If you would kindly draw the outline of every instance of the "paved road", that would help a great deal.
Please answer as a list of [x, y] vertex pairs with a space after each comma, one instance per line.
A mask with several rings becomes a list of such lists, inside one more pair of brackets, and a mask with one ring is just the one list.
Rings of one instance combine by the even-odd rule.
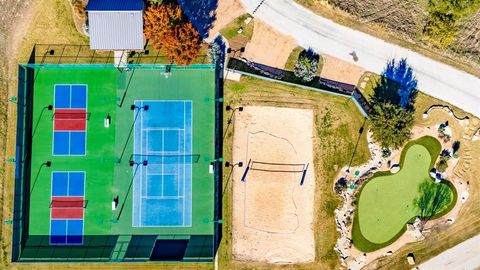
[[[378, 73], [382, 71], [389, 59], [396, 58], [407, 58], [408, 62], [415, 70], [419, 88], [423, 92], [457, 106], [475, 115], [480, 118], [480, 78], [438, 62], [407, 49], [391, 44], [369, 35], [337, 24], [332, 21], [319, 16], [290, 0], [264, 0], [262, 5], [255, 11], [254, 16], [269, 24], [281, 33], [293, 36], [302, 47], [310, 47], [320, 53], [325, 53], [360, 66], [368, 70]], [[247, 10], [252, 13], [263, 0], [242, 0]], [[351, 55], [352, 51], [356, 53], [358, 60], [356, 63]]]
[[480, 268], [480, 234], [450, 249], [445, 251], [437, 256], [422, 264], [419, 267], [420, 270], [438, 270], [442, 269], [455, 270], [472, 270]]

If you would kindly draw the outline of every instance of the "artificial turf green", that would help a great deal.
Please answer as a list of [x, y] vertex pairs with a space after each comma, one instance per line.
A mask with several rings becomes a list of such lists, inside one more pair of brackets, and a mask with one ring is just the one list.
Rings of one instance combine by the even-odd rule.
[[[381, 172], [377, 174], [365, 184], [359, 194], [358, 207], [354, 222], [352, 233], [352, 238], [356, 247], [365, 252], [376, 250], [391, 243], [401, 236], [405, 229], [405, 224], [412, 220], [418, 213], [418, 209], [413, 205], [413, 201], [418, 195], [418, 185], [426, 179], [431, 179], [429, 172], [441, 150], [440, 144], [435, 138], [426, 136], [421, 138], [406, 145], [402, 153], [401, 160], [401, 170], [395, 174]], [[444, 213], [444, 209], [439, 210]]]
[[[140, 67], [128, 72], [121, 72], [114, 67], [76, 66], [51, 66], [36, 69], [36, 77], [34, 82], [33, 119], [34, 134], [32, 140], [31, 191], [29, 213], [29, 235], [49, 235], [50, 223], [51, 175], [52, 171], [86, 171], [85, 199], [89, 201], [85, 210], [84, 235], [122, 235], [141, 234], [162, 235], [166, 238], [182, 235], [213, 235], [214, 193], [214, 175], [209, 173], [209, 164], [214, 158], [215, 132], [215, 73], [213, 67], [204, 65], [178, 69], [173, 66], [171, 76], [166, 78], [161, 69], [152, 66]], [[128, 191], [133, 175], [132, 168], [127, 164], [133, 151], [133, 138], [128, 139], [135, 112], [129, 109], [134, 100], [191, 100], [193, 104], [192, 125], [193, 138], [192, 142], [193, 154], [199, 154], [201, 158], [192, 168], [192, 227], [132, 227], [132, 190]], [[53, 104], [54, 84], [88, 84], [88, 95], [87, 109], [91, 114], [87, 124], [87, 152], [85, 156], [52, 156], [53, 121], [51, 112], [44, 107]], [[112, 198], [119, 196], [120, 204], [117, 210], [112, 211], [111, 206]], [[107, 115], [111, 115], [112, 123], [109, 128], [104, 128], [104, 120]], [[51, 168], [41, 165], [46, 161], [52, 161]], [[119, 216], [120, 206], [124, 204], [122, 214]], [[118, 106], [124, 96], [123, 107]], [[125, 147], [123, 158], [119, 160]]]
[[418, 191], [417, 186], [426, 179], [430, 179], [428, 173], [430, 161], [430, 155], [427, 149], [421, 145], [413, 145], [408, 150], [405, 161], [401, 169], [398, 173], [388, 176], [377, 177], [368, 182], [362, 192], [359, 202], [359, 222], [362, 233], [369, 241], [376, 243], [382, 243], [391, 239], [410, 219], [416, 215], [417, 210], [412, 203], [414, 198], [418, 196]]

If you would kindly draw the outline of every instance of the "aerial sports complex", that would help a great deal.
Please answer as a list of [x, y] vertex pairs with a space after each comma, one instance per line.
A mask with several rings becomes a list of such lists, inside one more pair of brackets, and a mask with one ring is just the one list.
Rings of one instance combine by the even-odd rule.
[[218, 121], [221, 106], [218, 94], [214, 64], [200, 64], [188, 66], [133, 64], [118, 68], [113, 65], [95, 64], [28, 64], [19, 66], [18, 115], [14, 218], [13, 261], [213, 261], [217, 228], [219, 219], [216, 209], [216, 185], [220, 173], [217, 131], [222, 129]]

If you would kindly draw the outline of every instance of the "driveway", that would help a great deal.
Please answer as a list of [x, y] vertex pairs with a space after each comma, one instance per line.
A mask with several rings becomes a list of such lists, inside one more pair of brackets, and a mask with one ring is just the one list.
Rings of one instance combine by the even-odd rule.
[[470, 270], [479, 269], [480, 265], [480, 234], [452, 248], [445, 251], [437, 256], [422, 264], [417, 269], [424, 270], [436, 270], [440, 269], [457, 270]]
[[[389, 43], [369, 35], [337, 24], [332, 21], [319, 16], [290, 0], [264, 0], [262, 5], [257, 9], [262, 0], [241, 0], [250, 14], [256, 9], [254, 15], [280, 32], [293, 37], [301, 46], [306, 48], [310, 47], [320, 53], [328, 54], [377, 73], [381, 72], [390, 58], [406, 58], [415, 71], [418, 82], [419, 89], [423, 92], [437, 98], [448, 102], [480, 118], [480, 78], [431, 59], [407, 49]], [[356, 57], [354, 62], [353, 51]]]

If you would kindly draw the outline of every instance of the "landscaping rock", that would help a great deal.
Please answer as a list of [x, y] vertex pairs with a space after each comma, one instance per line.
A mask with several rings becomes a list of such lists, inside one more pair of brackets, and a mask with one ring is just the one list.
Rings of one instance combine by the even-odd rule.
[[410, 265], [415, 265], [415, 259], [413, 253], [409, 253], [407, 256], [407, 260]]
[[391, 166], [390, 171], [393, 175], [394, 174], [398, 172], [399, 170], [400, 172], [400, 166], [399, 164], [395, 164]]

